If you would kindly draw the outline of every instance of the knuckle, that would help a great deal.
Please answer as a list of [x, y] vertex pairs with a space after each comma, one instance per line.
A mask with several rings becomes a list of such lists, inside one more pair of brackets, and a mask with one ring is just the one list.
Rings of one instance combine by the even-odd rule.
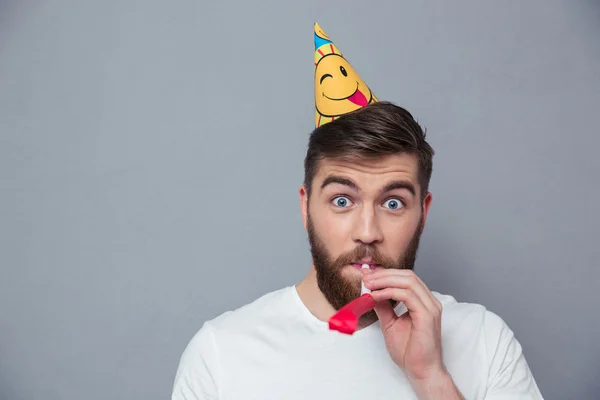
[[417, 284], [418, 283], [418, 279], [415, 273], [411, 271], [408, 276], [407, 278], [410, 284], [413, 285]]
[[402, 296], [402, 292], [400, 289], [394, 288], [395, 289], [390, 288], [389, 291], [389, 297], [396, 300], [400, 299]]
[[391, 288], [387, 288], [380, 291], [379, 292], [380, 296], [378, 296], [382, 299], [389, 298], [393, 296], [393, 291]]

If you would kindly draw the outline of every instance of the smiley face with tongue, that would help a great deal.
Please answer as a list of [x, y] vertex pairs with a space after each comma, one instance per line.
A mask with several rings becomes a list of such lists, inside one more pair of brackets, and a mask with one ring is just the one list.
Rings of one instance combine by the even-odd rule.
[[315, 90], [315, 123], [317, 127], [329, 122], [342, 115], [367, 105], [377, 100], [370, 89], [320, 27], [315, 23], [315, 74], [314, 78]]

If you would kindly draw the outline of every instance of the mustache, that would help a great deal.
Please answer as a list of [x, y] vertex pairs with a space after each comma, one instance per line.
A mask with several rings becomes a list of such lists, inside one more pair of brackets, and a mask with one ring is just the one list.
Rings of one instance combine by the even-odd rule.
[[359, 262], [364, 258], [371, 258], [372, 263], [388, 269], [398, 268], [395, 262], [382, 255], [375, 247], [368, 245], [359, 245], [352, 250], [337, 257], [331, 265], [336, 269], [340, 269], [346, 265]]

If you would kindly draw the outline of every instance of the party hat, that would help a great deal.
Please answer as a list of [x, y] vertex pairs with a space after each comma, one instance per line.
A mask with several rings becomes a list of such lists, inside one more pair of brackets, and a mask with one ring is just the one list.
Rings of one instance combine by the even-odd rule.
[[315, 22], [314, 27], [315, 57], [315, 74], [314, 78], [315, 90], [315, 123], [316, 127], [332, 121], [344, 114], [358, 109], [378, 100], [370, 89], [319, 25]]

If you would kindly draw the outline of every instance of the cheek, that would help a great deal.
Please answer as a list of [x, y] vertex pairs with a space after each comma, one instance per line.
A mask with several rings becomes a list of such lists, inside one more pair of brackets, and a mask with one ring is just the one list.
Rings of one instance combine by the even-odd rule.
[[346, 218], [340, 218], [340, 215], [330, 214], [332, 213], [323, 212], [319, 217], [318, 230], [321, 239], [332, 253], [342, 253], [349, 243], [351, 244], [351, 221]]
[[383, 251], [388, 255], [396, 257], [406, 250], [417, 228], [418, 220], [415, 222], [411, 220], [410, 223], [405, 222], [401, 223], [393, 223], [383, 224], [382, 231], [383, 229], [384, 243], [385, 243]]
[[333, 246], [343, 241], [346, 236], [345, 231], [344, 224], [339, 221], [331, 220], [325, 220], [322, 226], [323, 238], [327, 243]]

